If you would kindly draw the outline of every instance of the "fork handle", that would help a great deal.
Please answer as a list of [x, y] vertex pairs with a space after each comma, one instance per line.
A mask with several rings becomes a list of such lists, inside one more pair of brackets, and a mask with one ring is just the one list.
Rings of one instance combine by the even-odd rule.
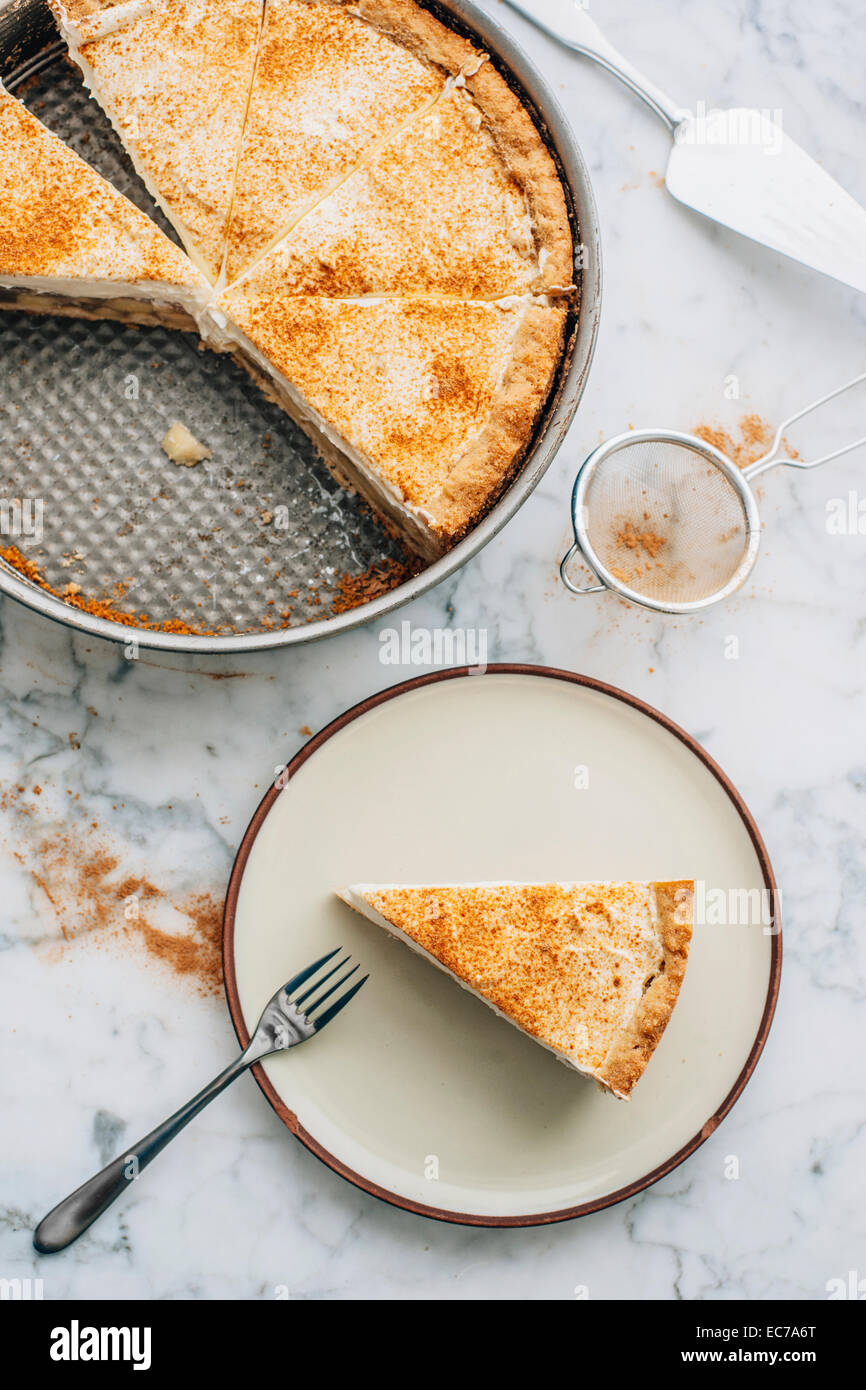
[[233, 1062], [187, 1103], [156, 1128], [64, 1199], [45, 1216], [36, 1229], [33, 1240], [35, 1250], [44, 1254], [60, 1251], [77, 1239], [128, 1187], [139, 1174], [188, 1123], [248, 1067], [256, 1058], [245, 1052]]

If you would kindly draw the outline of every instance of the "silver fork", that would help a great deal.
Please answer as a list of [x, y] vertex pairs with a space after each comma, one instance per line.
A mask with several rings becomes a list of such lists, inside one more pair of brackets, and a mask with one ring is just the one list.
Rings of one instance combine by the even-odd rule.
[[[53, 1208], [40, 1223], [32, 1241], [38, 1253], [55, 1253], [72, 1243], [116, 1200], [132, 1181], [205, 1106], [250, 1066], [267, 1056], [306, 1041], [322, 1030], [351, 1000], [370, 976], [366, 975], [341, 994], [337, 993], [360, 968], [357, 964], [321, 994], [322, 987], [351, 960], [348, 955], [323, 975], [318, 974], [340, 952], [339, 946], [295, 975], [270, 1000], [262, 1014], [249, 1045], [243, 1053], [183, 1107]], [[303, 984], [308, 986], [302, 994], [291, 997]]]

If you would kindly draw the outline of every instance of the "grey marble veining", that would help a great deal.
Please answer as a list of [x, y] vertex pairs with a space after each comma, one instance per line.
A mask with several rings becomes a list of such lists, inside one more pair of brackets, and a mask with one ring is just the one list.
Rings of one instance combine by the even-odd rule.
[[[61, 1256], [39, 1259], [29, 1246], [32, 1227], [53, 1201], [194, 1090], [233, 1054], [234, 1037], [221, 996], [154, 959], [117, 920], [88, 924], [78, 898], [80, 859], [104, 851], [122, 875], [153, 885], [155, 917], [169, 930], [176, 906], [209, 896], [218, 904], [240, 835], [272, 774], [314, 731], [363, 696], [417, 672], [382, 664], [376, 627], [284, 654], [202, 660], [153, 655], [128, 663], [116, 647], [75, 636], [7, 601], [0, 612], [0, 850], [5, 1178], [0, 1206], [0, 1276], [42, 1277], [46, 1297], [274, 1298], [285, 1285], [291, 1298], [569, 1298], [584, 1284], [593, 1298], [825, 1298], [827, 1281], [866, 1271], [862, 1176], [866, 1155], [864, 1016], [866, 987], [864, 686], [866, 535], [829, 533], [827, 502], [866, 492], [866, 458], [854, 455], [810, 476], [772, 474], [761, 481], [764, 551], [749, 586], [728, 604], [691, 619], [654, 618], [607, 597], [572, 598], [558, 585], [557, 562], [569, 543], [568, 495], [576, 465], [598, 440], [633, 425], [736, 427], [749, 412], [773, 422], [864, 368], [866, 299], [691, 215], [657, 186], [668, 152], [663, 127], [608, 76], [563, 52], [494, 0], [484, 1], [544, 70], [568, 113], [592, 171], [603, 229], [606, 284], [599, 346], [587, 393], [566, 445], [536, 493], [502, 535], [461, 572], [397, 616], [418, 625], [486, 628], [489, 660], [527, 660], [586, 671], [647, 699], [699, 737], [739, 786], [764, 833], [782, 889], [787, 962], [777, 1019], [758, 1072], [726, 1122], [684, 1166], [640, 1197], [577, 1223], [525, 1231], [476, 1231], [427, 1223], [368, 1198], [334, 1176], [291, 1138], [248, 1078], [218, 1100], [90, 1234]], [[597, 0], [596, 18], [626, 54], [683, 104], [743, 102], [782, 110], [786, 129], [864, 204], [861, 8], [852, 0], [729, 0], [724, 4]], [[822, 435], [831, 446], [862, 419], [862, 399], [840, 408]], [[59, 911], [38, 881], [47, 858], [66, 886]], [[64, 943], [61, 923], [78, 915], [78, 936]], [[724, 1176], [729, 1155], [739, 1158], [739, 1179]], [[729, 637], [739, 638], [739, 658], [725, 658]]]

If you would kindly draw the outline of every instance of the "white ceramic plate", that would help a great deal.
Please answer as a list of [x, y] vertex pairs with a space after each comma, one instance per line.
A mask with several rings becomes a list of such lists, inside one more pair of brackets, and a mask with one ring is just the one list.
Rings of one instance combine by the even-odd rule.
[[[241, 1042], [279, 983], [338, 943], [359, 959], [372, 978], [346, 1012], [320, 1037], [255, 1069], [266, 1095], [293, 1132], [334, 1169], [368, 1191], [422, 1214], [477, 1224], [528, 1224], [579, 1215], [633, 1194], [682, 1161], [720, 1122], [748, 1080], [769, 1029], [779, 981], [781, 950], [778, 922], [768, 931], [756, 909], [760, 894], [775, 896], [772, 872], [757, 830], [732, 785], [692, 739], [633, 697], [568, 673], [521, 667], [495, 667], [482, 676], [445, 671], [384, 693], [350, 711], [309, 743], [290, 765], [288, 782], [265, 797], [242, 843], [227, 896], [224, 947], [228, 1000]], [[335, 899], [334, 889], [354, 881], [423, 882], [504, 879], [681, 879], [698, 881], [695, 932], [683, 989], [670, 1024], [630, 1102], [618, 1102], [572, 1072], [423, 960]], [[754, 921], [713, 925], [722, 889], [733, 916], [745, 916], [742, 890], [755, 890], [749, 904]]]

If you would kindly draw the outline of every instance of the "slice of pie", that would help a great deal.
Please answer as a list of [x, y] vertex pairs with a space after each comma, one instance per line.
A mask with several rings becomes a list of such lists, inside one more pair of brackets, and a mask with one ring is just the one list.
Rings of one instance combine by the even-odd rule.
[[262, 20], [263, 0], [130, 0], [124, 4], [97, 7], [95, 0], [50, 0], [61, 31], [89, 89], [111, 121], [148, 190], [173, 224], [194, 262], [214, 282], [222, 266], [236, 172]]
[[[550, 153], [525, 106], [497, 69], [470, 41], [439, 21], [428, 9], [412, 0], [337, 0], [350, 6], [362, 19], [424, 62], [446, 71], [457, 86], [464, 88], [496, 144], [498, 154], [524, 193], [540, 258], [545, 290], [572, 284], [574, 269], [572, 243], [562, 183]], [[458, 165], [459, 153], [455, 151], [454, 164]]]
[[[464, 85], [450, 82], [433, 106], [403, 126], [383, 145], [371, 149], [355, 172], [309, 212], [269, 255], [252, 267], [250, 290], [256, 293], [320, 294], [334, 297], [379, 294], [438, 294], [470, 299], [500, 298], [513, 294], [538, 293], [570, 287], [571, 241], [563, 200], [560, 218], [536, 227], [526, 186], [513, 174], [495, 133]], [[533, 196], [544, 183], [550, 200], [563, 197], [552, 162], [540, 146]]]
[[692, 930], [692, 880], [665, 882], [574, 883], [489, 883], [431, 886], [356, 884], [338, 894], [345, 902], [428, 958], [502, 1016], [555, 1053], [559, 1059], [620, 1098], [627, 1099], [651, 1058], [676, 1004], [685, 971]]
[[185, 255], [140, 211], [50, 132], [20, 103], [0, 86], [0, 307], [94, 318], [110, 318], [192, 329], [208, 298], [209, 286]]
[[362, 19], [350, 7], [324, 0], [268, 0], [237, 178], [226, 263], [226, 278], [229, 283], [321, 199], [351, 173], [363, 155], [439, 96], [446, 75]]
[[528, 446], [546, 400], [561, 350], [566, 313], [561, 306], [526, 297], [497, 302], [452, 300], [432, 297], [337, 299], [254, 294], [246, 280], [220, 297], [223, 335], [258, 381], [310, 435], [340, 482], [358, 491], [392, 529], [420, 556], [433, 559], [462, 535], [498, 495]]

